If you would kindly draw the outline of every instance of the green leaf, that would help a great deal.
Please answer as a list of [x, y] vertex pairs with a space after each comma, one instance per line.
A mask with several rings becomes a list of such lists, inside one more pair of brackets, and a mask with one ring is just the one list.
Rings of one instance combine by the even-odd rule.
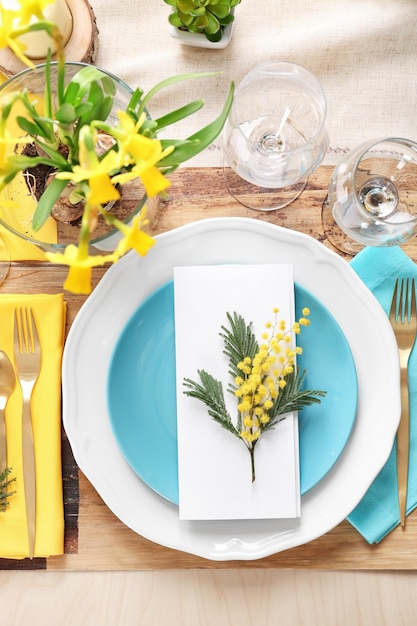
[[15, 480], [16, 482], [16, 477], [10, 478], [9, 477], [12, 471], [12, 468], [7, 468], [0, 473], [0, 512], [6, 512], [9, 504], [8, 499], [17, 492], [15, 491], [10, 491], [10, 486]]
[[217, 42], [221, 41], [223, 34], [223, 30], [220, 28], [219, 30], [212, 34], [206, 31], [205, 34], [206, 37], [209, 41], [213, 42]]
[[86, 125], [95, 120], [100, 120], [105, 121], [108, 117], [113, 105], [113, 100], [111, 96], [103, 98], [93, 105], [90, 111], [80, 116], [80, 125]]
[[234, 16], [233, 14], [229, 14], [223, 18], [219, 18], [219, 21], [222, 26], [225, 26], [233, 22], [234, 20]]
[[199, 72], [197, 73], [189, 73], [177, 75], [166, 79], [156, 84], [143, 98], [140, 104], [138, 111], [138, 117], [143, 112], [147, 106], [147, 104], [155, 94], [169, 86], [188, 80], [193, 79], [206, 77], [218, 75], [222, 72]]
[[73, 105], [77, 101], [78, 95], [80, 88], [79, 84], [71, 81], [67, 86], [65, 94], [65, 102]]
[[59, 152], [49, 145], [37, 139], [37, 146], [38, 144], [47, 155], [48, 155], [49, 159], [45, 159], [45, 157], [39, 157], [39, 159], [32, 157], [30, 159], [32, 163], [32, 168], [37, 162], [49, 165], [55, 168], [58, 168], [62, 171], [71, 171], [71, 166], [67, 159]]
[[80, 104], [79, 104], [75, 110], [75, 114], [74, 123], [78, 117], [79, 118], [84, 117], [89, 115], [93, 108], [93, 104], [92, 103], [87, 101]]
[[[179, 15], [178, 12], [174, 12], [176, 13], [171, 13], [168, 18], [170, 24], [175, 27], [178, 28], [182, 27], [184, 24]], [[192, 20], [190, 18], [190, 24]]]
[[210, 5], [209, 10], [212, 13], [219, 19], [222, 19], [229, 15], [230, 11], [230, 4], [227, 2], [220, 2], [215, 5]]
[[190, 13], [195, 7], [195, 3], [191, 0], [177, 0], [176, 4], [179, 11], [185, 13]]
[[209, 11], [207, 11], [207, 25], [205, 29], [205, 32], [209, 34], [213, 34], [219, 32], [217, 31], [221, 31], [220, 23], [216, 16], [212, 13]]
[[204, 12], [204, 14], [195, 18], [193, 22], [193, 25], [197, 27], [198, 29], [202, 31], [208, 29], [210, 24], [209, 14], [208, 12]]
[[[116, 89], [113, 80], [97, 68], [93, 66], [87, 66], [78, 71], [68, 84], [65, 90], [64, 101], [68, 101], [75, 105], [81, 102], [84, 97], [89, 94], [91, 85], [95, 82], [101, 83], [107, 95], [114, 96]], [[77, 98], [77, 102], [73, 101], [74, 93], [74, 89], [73, 85], [78, 85]]]
[[16, 175], [20, 173], [20, 168], [14, 168], [14, 169], [8, 172], [1, 180], [1, 187], [0, 189], [2, 190], [11, 182], [12, 182]]
[[2, 121], [6, 121], [8, 118], [10, 114], [11, 109], [16, 101], [17, 100], [19, 99], [20, 95], [17, 91], [16, 93], [11, 96], [8, 102], [5, 97], [2, 102], [2, 106], [0, 110], [1, 112], [1, 117]]
[[318, 404], [321, 402], [320, 398], [326, 396], [326, 392], [317, 390], [302, 390], [301, 388], [306, 374], [305, 370], [301, 375], [295, 370], [286, 376], [286, 385], [279, 393], [270, 411], [271, 421], [263, 427], [265, 431], [272, 428], [284, 414], [294, 411], [301, 411], [303, 408], [312, 404]]
[[66, 102], [57, 110], [55, 115], [57, 120], [61, 123], [66, 124], [71, 124], [76, 120], [77, 116], [75, 107], [71, 103]]
[[50, 215], [55, 203], [65, 187], [68, 183], [68, 181], [54, 178], [44, 191], [36, 207], [33, 219], [32, 227], [35, 232], [42, 227]]
[[[195, 156], [210, 145], [211, 145], [216, 138], [220, 133], [228, 116], [233, 101], [234, 89], [234, 84], [232, 81], [228, 96], [222, 111], [218, 118], [191, 136], [186, 139], [191, 143], [183, 143], [177, 146], [173, 152], [158, 163], [158, 167], [177, 168], [179, 164]], [[174, 143], [164, 139], [164, 145], [175, 145]]]
[[139, 88], [136, 88], [132, 95], [127, 107], [127, 111], [133, 118], [137, 120], [136, 112], [135, 112], [138, 106], [143, 95], [143, 89]]
[[190, 15], [197, 17], [202, 16], [206, 14], [206, 10], [205, 7], [196, 7], [198, 8], [194, 8], [191, 12], [190, 10]]
[[[259, 348], [258, 342], [252, 329], [252, 323], [247, 324], [242, 316], [234, 311], [233, 315], [227, 312], [226, 316], [230, 326], [230, 329], [222, 325], [220, 335], [224, 342], [224, 349], [223, 353], [229, 358], [229, 372], [233, 378], [242, 374], [237, 366], [246, 357], [253, 359]], [[230, 385], [230, 390], [236, 389], [236, 385]]]
[[198, 100], [196, 101], [169, 113], [169, 114], [156, 119], [154, 121], [156, 124], [155, 130], [158, 131], [163, 128], [171, 125], [195, 113], [199, 110], [204, 106], [204, 100]]
[[54, 24], [47, 21], [42, 20], [42, 21], [35, 22], [29, 26], [27, 30], [30, 32], [45, 31], [49, 34], [50, 37], [53, 37], [55, 26]]
[[186, 389], [183, 393], [190, 397], [200, 400], [207, 406], [209, 415], [224, 428], [239, 438], [239, 434], [234, 425], [226, 408], [223, 391], [222, 383], [214, 378], [204, 370], [198, 370], [198, 374], [200, 379], [200, 384], [186, 377], [183, 382]]
[[45, 136], [43, 127], [37, 123], [37, 120], [30, 121], [26, 118], [19, 116], [16, 119], [16, 120], [20, 128], [25, 132], [34, 137], [39, 136]]

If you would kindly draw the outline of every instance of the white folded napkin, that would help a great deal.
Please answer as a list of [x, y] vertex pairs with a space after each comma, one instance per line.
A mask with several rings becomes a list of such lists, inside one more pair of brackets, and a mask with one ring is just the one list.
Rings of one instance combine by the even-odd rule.
[[267, 320], [271, 321], [274, 307], [280, 308], [279, 319], [285, 319], [289, 329], [294, 321], [294, 289], [292, 265], [227, 265], [204, 267], [180, 267], [174, 269], [175, 318], [178, 436], [179, 498], [180, 518], [198, 520], [219, 519], [296, 518], [300, 512], [300, 504], [297, 414], [291, 414], [273, 429], [263, 434], [255, 448], [256, 480], [251, 482], [250, 454], [241, 440], [224, 429], [209, 416], [205, 404], [184, 394], [183, 378], [189, 378], [198, 382], [197, 370], [203, 369], [222, 382], [226, 404], [233, 421], [237, 415], [237, 399], [226, 390], [231, 379], [228, 370], [228, 359], [223, 353], [224, 343], [219, 334], [222, 325], [227, 326], [226, 312], [241, 314], [247, 323], [253, 322], [253, 329], [260, 342]]

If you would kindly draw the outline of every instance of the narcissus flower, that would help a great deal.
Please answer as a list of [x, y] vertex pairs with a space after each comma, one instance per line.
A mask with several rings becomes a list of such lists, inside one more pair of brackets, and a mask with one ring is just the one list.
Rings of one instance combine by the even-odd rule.
[[103, 265], [107, 263], [112, 263], [117, 259], [114, 254], [90, 256], [84, 249], [73, 244], [69, 244], [65, 249], [64, 253], [56, 253], [46, 252], [45, 256], [51, 263], [65, 265], [69, 265], [69, 271], [66, 279], [64, 283], [64, 288], [72, 292], [80, 294], [89, 294], [91, 291], [91, 284], [92, 268]]
[[[2, 2], [0, 5], [0, 49], [9, 47], [18, 58], [26, 65], [33, 66], [33, 62], [24, 54], [26, 46], [18, 40], [19, 37], [40, 27], [51, 33], [54, 25], [46, 21], [43, 14], [44, 8], [55, 0], [14, 0], [14, 2]], [[36, 25], [31, 21], [34, 16], [38, 21]]]

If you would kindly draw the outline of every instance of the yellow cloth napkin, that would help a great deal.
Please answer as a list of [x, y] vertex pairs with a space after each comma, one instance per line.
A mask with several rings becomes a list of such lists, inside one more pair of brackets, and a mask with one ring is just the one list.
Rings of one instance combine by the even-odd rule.
[[[14, 310], [16, 306], [31, 306], [35, 317], [42, 350], [42, 362], [41, 371], [33, 392], [31, 405], [34, 433], [37, 499], [35, 556], [46, 556], [62, 554], [64, 550], [64, 517], [62, 483], [61, 442], [61, 365], [65, 326], [65, 305], [63, 294], [53, 295], [17, 295], [1, 294], [0, 299], [0, 349], [4, 350], [13, 363], [13, 344]], [[6, 422], [8, 453], [8, 466], [13, 468], [11, 476], [16, 477], [16, 481], [12, 483], [12, 489], [17, 492], [10, 497], [7, 511], [0, 514], [0, 558], [23, 558], [28, 556], [28, 545], [22, 465], [21, 438], [21, 420], [22, 402], [20, 385], [18, 383], [6, 407]]]

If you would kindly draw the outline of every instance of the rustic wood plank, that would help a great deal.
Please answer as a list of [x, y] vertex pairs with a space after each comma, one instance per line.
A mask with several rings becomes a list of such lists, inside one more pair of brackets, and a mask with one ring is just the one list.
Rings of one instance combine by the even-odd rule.
[[415, 552], [410, 549], [417, 537], [417, 512], [412, 513], [407, 519], [406, 532], [397, 527], [381, 544], [371, 546], [345, 521], [325, 535], [307, 544], [262, 559], [251, 561], [234, 561], [220, 562], [208, 560], [161, 546], [140, 536], [122, 524], [107, 507], [87, 479], [81, 473], [80, 478], [80, 488], [81, 498], [79, 516], [79, 536], [78, 553], [48, 558], [47, 570], [125, 570], [214, 569], [292, 568], [297, 569], [310, 568], [326, 570], [413, 570], [417, 568], [417, 560]]

